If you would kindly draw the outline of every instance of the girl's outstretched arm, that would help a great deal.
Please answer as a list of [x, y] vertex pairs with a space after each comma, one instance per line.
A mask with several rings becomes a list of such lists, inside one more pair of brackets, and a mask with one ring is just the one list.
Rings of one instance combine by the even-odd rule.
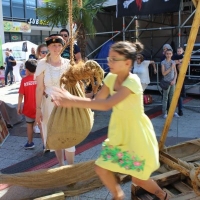
[[[111, 109], [112, 107], [120, 102], [130, 95], [132, 93], [131, 90], [126, 87], [122, 86], [121, 87], [114, 95], [107, 98], [103, 95], [105, 95], [103, 91], [108, 89], [104, 88], [102, 88], [98, 93], [96, 98], [94, 99], [78, 97], [70, 94], [69, 92], [64, 89], [58, 88], [54, 88], [53, 90], [52, 97], [52, 101], [54, 101], [55, 105], [63, 107], [73, 107], [86, 108], [90, 108], [94, 110], [100, 110], [105, 111]], [[102, 87], [106, 87], [105, 85]]]

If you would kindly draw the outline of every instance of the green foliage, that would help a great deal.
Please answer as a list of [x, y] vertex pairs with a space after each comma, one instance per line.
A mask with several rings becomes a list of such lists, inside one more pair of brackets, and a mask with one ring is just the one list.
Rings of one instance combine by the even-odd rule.
[[124, 151], [122, 151], [119, 147], [109, 146], [105, 144], [107, 143], [103, 143], [103, 150], [101, 151], [101, 155], [105, 162], [106, 161], [110, 161], [110, 162], [118, 164], [121, 167], [126, 169], [127, 170], [135, 170], [139, 172], [139, 171], [143, 171], [144, 169], [145, 164], [145, 160], [141, 160], [137, 155], [134, 155], [134, 152]]
[[[106, 2], [108, 0], [83, 0], [83, 7], [79, 8], [76, 0], [73, 0], [73, 21], [79, 26], [80, 24], [84, 27], [85, 31], [91, 34], [95, 34], [95, 28], [93, 23], [94, 17], [95, 19], [97, 14], [102, 8], [102, 4]], [[45, 3], [45, 7], [37, 8], [36, 11], [37, 15], [41, 18], [49, 22], [49, 25], [53, 27], [59, 25], [66, 26], [68, 22], [68, 1], [66, 0], [65, 1], [61, 0], [44, 0], [43, 2]]]

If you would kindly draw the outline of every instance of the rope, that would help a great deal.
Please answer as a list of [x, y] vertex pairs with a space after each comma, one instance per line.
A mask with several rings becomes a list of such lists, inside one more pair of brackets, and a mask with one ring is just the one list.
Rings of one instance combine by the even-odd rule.
[[[85, 162], [84, 162], [72, 165], [64, 166], [51, 169], [44, 169], [35, 171], [27, 172], [12, 174], [0, 174], [0, 183], [3, 184], [19, 185], [20, 186], [39, 189], [43, 188], [43, 189], [59, 187], [66, 186], [68, 186], [75, 183], [80, 184], [86, 181], [97, 179], [97, 176], [94, 170], [94, 160], [91, 161]], [[91, 184], [90, 187], [86, 187], [89, 189], [93, 189], [92, 188]]]
[[193, 187], [194, 192], [199, 196], [200, 196], [200, 189], [199, 191], [200, 183], [200, 167], [196, 168], [193, 168], [190, 173], [191, 182]]
[[70, 37], [69, 39], [70, 47], [70, 64], [73, 66], [75, 64], [74, 57], [74, 45], [73, 30], [73, 2], [72, 0], [68, 0], [68, 5], [69, 19], [70, 31], [69, 29], [70, 33]]

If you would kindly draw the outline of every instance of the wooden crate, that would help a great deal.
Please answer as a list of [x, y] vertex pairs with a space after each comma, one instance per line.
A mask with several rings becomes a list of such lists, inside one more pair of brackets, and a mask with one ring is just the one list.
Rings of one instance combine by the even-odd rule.
[[[184, 176], [179, 172], [177, 170], [174, 170], [158, 175], [152, 177], [164, 191], [166, 191], [170, 197], [170, 200], [200, 200], [200, 196], [199, 196], [194, 192], [192, 187], [191, 186], [190, 179]], [[132, 200], [153, 200], [153, 199], [155, 196], [147, 192], [141, 188], [134, 184], [133, 183], [131, 188], [132, 196]]]

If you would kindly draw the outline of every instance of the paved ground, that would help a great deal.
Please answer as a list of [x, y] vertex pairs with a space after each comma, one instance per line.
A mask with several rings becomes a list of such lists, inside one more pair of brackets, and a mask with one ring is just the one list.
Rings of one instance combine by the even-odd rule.
[[[36, 146], [34, 150], [24, 150], [23, 147], [27, 140], [26, 135], [26, 126], [24, 121], [14, 126], [14, 128], [9, 130], [10, 134], [0, 149], [0, 167], [1, 173], [13, 173], [48, 167], [53, 167], [57, 166], [55, 157], [53, 153], [43, 154], [42, 146], [42, 142], [39, 134], [34, 134], [34, 141]], [[166, 142], [166, 146], [177, 144], [183, 141], [200, 137], [200, 125], [199, 121], [200, 111], [200, 98], [186, 98], [184, 106], [184, 116], [177, 118], [173, 118]], [[105, 136], [110, 115], [110, 111], [106, 112], [95, 112], [95, 123], [91, 133], [87, 140], [77, 147], [77, 154], [74, 161], [77, 163], [97, 158], [101, 148], [100, 142]], [[42, 190], [38, 190], [16, 186], [7, 187], [4, 185], [0, 185], [0, 200], [13, 200], [32, 199], [56, 192], [59, 189]], [[153, 95], [154, 103], [149, 106], [145, 106], [145, 110], [149, 117], [150, 117], [155, 129], [156, 134], [159, 140], [165, 121], [161, 116], [160, 108], [161, 100], [161, 96], [157, 94]], [[0, 99], [6, 102], [15, 105], [17, 104], [17, 94], [19, 86], [19, 82], [13, 85], [5, 88], [0, 88]], [[103, 199], [111, 199], [111, 195], [104, 186], [98, 189], [88, 192], [76, 197], [66, 198], [69, 199]], [[126, 200], [131, 199], [131, 182], [121, 185], [126, 194]], [[91, 135], [95, 135], [94, 139]], [[24, 168], [25, 165], [28, 168]], [[43, 163], [43, 165], [39, 164]]]

